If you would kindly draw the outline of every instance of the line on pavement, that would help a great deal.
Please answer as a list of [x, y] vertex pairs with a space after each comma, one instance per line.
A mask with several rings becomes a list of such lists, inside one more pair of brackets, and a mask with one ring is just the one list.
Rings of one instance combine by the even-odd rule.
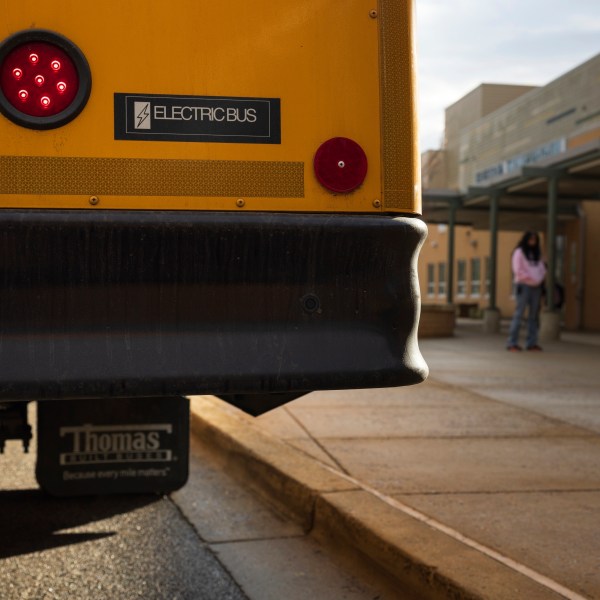
[[431, 527], [482, 553], [516, 571], [541, 585], [561, 595], [569, 600], [588, 600], [587, 598], [565, 587], [559, 583], [527, 566], [462, 534], [456, 530], [395, 499], [385, 495], [350, 476], [340, 472], [328, 465], [324, 464], [327, 469], [342, 477], [383, 501], [394, 508]]

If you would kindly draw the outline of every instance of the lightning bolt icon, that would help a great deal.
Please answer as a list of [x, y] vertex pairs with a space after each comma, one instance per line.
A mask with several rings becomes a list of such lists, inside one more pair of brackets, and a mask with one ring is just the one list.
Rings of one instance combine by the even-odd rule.
[[149, 107], [149, 103], [145, 103], [142, 108], [136, 116], [138, 120], [138, 122], [136, 128], [138, 129], [142, 127], [142, 123], [144, 123], [144, 121], [150, 117]]

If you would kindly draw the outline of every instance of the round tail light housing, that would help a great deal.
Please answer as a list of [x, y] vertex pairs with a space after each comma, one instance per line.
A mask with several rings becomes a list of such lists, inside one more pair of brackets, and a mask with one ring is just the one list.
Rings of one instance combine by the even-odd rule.
[[50, 129], [62, 126], [74, 119], [83, 110], [91, 91], [91, 74], [87, 60], [79, 48], [72, 42], [63, 36], [54, 32], [36, 29], [23, 31], [15, 34], [0, 43], [0, 112], [16, 124], [33, 129]]

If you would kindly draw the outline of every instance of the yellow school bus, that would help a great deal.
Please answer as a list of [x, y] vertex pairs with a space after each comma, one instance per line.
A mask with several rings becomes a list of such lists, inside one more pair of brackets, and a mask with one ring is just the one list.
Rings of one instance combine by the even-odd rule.
[[312, 390], [404, 385], [421, 381], [428, 373], [415, 340], [420, 307], [414, 262], [427, 230], [418, 217], [421, 211], [415, 93], [413, 0], [243, 0], [149, 2], [69, 0], [0, 0], [0, 265], [0, 400], [8, 403], [28, 399], [91, 399], [216, 394], [255, 415]]

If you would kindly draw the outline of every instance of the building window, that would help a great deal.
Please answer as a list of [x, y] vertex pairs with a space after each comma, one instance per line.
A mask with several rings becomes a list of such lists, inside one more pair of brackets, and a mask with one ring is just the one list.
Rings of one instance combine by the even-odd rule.
[[435, 294], [435, 264], [427, 264], [427, 295], [432, 298]]
[[471, 258], [471, 266], [470, 264], [471, 272], [471, 278], [470, 295], [473, 297], [479, 297], [481, 293], [481, 258]]
[[442, 297], [446, 297], [446, 263], [438, 263], [438, 296]]
[[460, 258], [457, 262], [457, 296], [462, 297], [466, 296], [467, 282], [467, 275], [466, 260]]
[[490, 257], [486, 257], [485, 260], [485, 296], [489, 298], [491, 286], [491, 261]]

